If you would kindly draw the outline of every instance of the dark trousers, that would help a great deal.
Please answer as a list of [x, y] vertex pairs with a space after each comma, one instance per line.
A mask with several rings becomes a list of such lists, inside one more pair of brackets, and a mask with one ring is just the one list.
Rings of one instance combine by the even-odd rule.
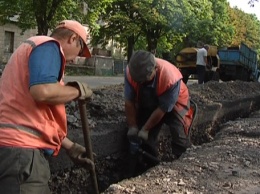
[[[189, 137], [185, 134], [184, 127], [182, 123], [173, 112], [169, 112], [171, 113], [166, 113], [165, 115], [159, 123], [153, 128], [149, 130], [148, 140], [147, 143], [150, 147], [151, 149], [151, 153], [156, 156], [157, 155], [158, 137], [160, 131], [163, 124], [165, 124], [169, 126], [169, 128], [171, 135], [172, 148], [172, 152], [176, 157], [180, 157], [182, 153], [184, 153], [188, 147], [192, 146], [191, 145]], [[139, 117], [139, 127], [143, 126], [151, 114], [151, 113], [146, 112], [146, 113], [141, 111]]]
[[203, 84], [204, 82], [205, 77], [206, 67], [202, 65], [196, 65], [198, 80], [198, 84]]
[[[189, 138], [184, 131], [184, 127], [182, 123], [173, 112], [165, 114], [161, 121], [155, 126], [149, 130], [148, 139], [146, 142], [142, 142], [138, 147], [141, 146], [142, 154], [137, 153], [139, 152], [134, 152], [136, 146], [135, 142], [130, 142], [130, 151], [127, 158], [127, 162], [126, 177], [130, 177], [134, 175], [138, 175], [139, 173], [138, 166], [142, 172], [155, 165], [158, 164], [157, 155], [158, 157], [158, 136], [160, 131], [163, 124], [166, 123], [170, 128], [172, 139], [172, 153], [177, 157], [181, 156], [182, 153], [186, 151], [186, 149], [190, 146], [190, 142]], [[138, 113], [137, 117], [138, 123], [138, 127], [140, 130], [147, 121], [153, 112], [159, 105], [159, 100], [156, 91], [156, 87], [151, 87], [144, 85], [142, 85], [139, 90], [139, 94]]]
[[0, 147], [0, 193], [3, 194], [49, 194], [51, 193], [48, 186], [48, 182], [50, 177], [50, 171], [49, 164], [44, 155], [39, 149], [30, 149], [11, 147]]

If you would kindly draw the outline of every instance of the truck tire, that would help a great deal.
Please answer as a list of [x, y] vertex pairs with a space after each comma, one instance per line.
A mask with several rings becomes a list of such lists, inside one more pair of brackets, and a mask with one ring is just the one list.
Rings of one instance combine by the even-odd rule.
[[250, 76], [246, 68], [241, 67], [237, 67], [236, 76], [235, 75], [235, 80], [248, 81], [249, 81], [249, 76]]

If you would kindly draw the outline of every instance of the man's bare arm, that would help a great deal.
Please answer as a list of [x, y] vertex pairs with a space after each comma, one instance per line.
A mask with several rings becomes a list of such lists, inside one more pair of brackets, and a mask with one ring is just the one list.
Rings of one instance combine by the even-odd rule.
[[79, 91], [77, 88], [70, 86], [64, 86], [57, 82], [58, 83], [45, 84], [41, 84], [35, 85], [30, 87], [30, 92], [32, 96], [35, 101], [44, 103], [49, 104], [54, 104], [52, 105], [59, 104], [63, 104], [72, 100], [78, 97], [79, 95]]

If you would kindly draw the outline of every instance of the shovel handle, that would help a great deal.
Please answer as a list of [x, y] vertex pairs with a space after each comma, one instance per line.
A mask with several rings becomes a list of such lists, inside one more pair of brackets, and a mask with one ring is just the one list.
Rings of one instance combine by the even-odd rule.
[[[86, 152], [86, 156], [94, 163], [94, 159], [93, 154], [91, 141], [90, 136], [90, 131], [87, 114], [86, 105], [86, 101], [84, 100], [78, 100], [80, 114], [82, 125], [84, 140]], [[95, 194], [99, 194], [98, 184], [97, 181], [95, 169], [95, 165], [90, 169], [90, 173], [93, 185], [94, 186]]]

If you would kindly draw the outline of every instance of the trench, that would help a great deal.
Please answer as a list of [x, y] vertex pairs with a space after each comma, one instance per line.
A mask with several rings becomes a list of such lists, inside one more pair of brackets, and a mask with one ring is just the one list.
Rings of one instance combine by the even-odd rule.
[[[252, 111], [259, 110], [260, 102], [259, 95], [255, 97], [249, 98], [231, 102], [217, 102], [214, 104], [207, 107], [199, 107], [199, 111], [197, 116], [197, 120], [192, 127], [191, 140], [194, 145], [199, 145], [207, 143], [213, 140], [215, 136], [220, 130], [220, 125], [228, 121], [233, 120], [239, 117], [246, 118]], [[152, 166], [149, 162], [145, 161], [145, 159], [137, 164], [135, 173], [130, 176], [125, 173], [132, 168], [129, 163], [128, 147], [122, 151], [103, 157], [97, 157], [95, 160], [97, 180], [100, 193], [104, 192], [110, 185], [121, 181], [127, 178], [134, 177], [140, 175]], [[58, 193], [67, 194], [89, 194], [94, 193], [89, 172], [83, 168], [78, 166], [74, 166], [72, 167], [63, 169], [52, 173], [49, 184], [53, 193], [60, 194]], [[163, 162], [170, 162], [174, 160], [171, 156], [171, 142], [170, 144], [171, 137], [166, 128], [163, 128], [159, 140], [158, 149], [159, 147], [159, 154], [158, 158]]]

